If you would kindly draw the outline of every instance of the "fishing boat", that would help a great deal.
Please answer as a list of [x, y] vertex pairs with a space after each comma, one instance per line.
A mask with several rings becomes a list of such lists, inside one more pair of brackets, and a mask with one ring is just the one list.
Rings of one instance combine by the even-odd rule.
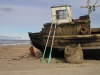
[[59, 5], [53, 6], [51, 7], [52, 17], [52, 22], [50, 23], [45, 23], [43, 28], [41, 28], [41, 31], [37, 33], [28, 32], [30, 38], [31, 44], [35, 46], [37, 48], [43, 52], [44, 52], [45, 49], [46, 51], [46, 56], [48, 56], [51, 49], [52, 51], [52, 57], [59, 56], [57, 57], [65, 55], [64, 54], [64, 50], [66, 46], [78, 46], [76, 45], [81, 44], [82, 49], [83, 51], [87, 51], [91, 53], [93, 51], [94, 51], [98, 54], [95, 55], [99, 55], [100, 53], [100, 28], [91, 28], [91, 23], [90, 19], [91, 7], [95, 8], [98, 5], [91, 6], [89, 2], [89, 0], [88, 1], [88, 6], [81, 6], [84, 8], [88, 8], [88, 11], [89, 9], [88, 15], [79, 16], [79, 18], [77, 19], [72, 19], [71, 6], [69, 5]]

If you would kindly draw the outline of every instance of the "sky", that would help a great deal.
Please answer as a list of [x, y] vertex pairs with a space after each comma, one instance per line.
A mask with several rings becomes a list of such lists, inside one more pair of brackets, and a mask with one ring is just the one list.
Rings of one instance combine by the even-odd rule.
[[[46, 23], [50, 22], [52, 21], [51, 16], [51, 6], [56, 5], [71, 5], [72, 13], [72, 15], [73, 19], [77, 19], [82, 15], [86, 15], [88, 12], [89, 11], [85, 8], [80, 8], [80, 6], [86, 6], [87, 4], [87, 0], [0, 0], [0, 36], [5, 37], [19, 37], [23, 39], [29, 39], [28, 32], [37, 32], [41, 31], [42, 27], [43, 29], [43, 24]], [[96, 11], [91, 13], [91, 18], [92, 24], [91, 22], [91, 27], [94, 28], [100, 27], [100, 20], [99, 22], [100, 18], [100, 7], [96, 7]], [[95, 4], [96, 0], [91, 0], [91, 3], [92, 5]], [[100, 4], [100, 0], [98, 0], [97, 4]]]

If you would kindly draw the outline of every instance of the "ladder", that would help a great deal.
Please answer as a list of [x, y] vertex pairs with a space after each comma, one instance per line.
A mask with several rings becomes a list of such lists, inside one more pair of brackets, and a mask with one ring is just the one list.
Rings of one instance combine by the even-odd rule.
[[52, 40], [50, 51], [48, 60], [48, 64], [50, 64], [51, 60], [52, 50], [54, 39], [56, 28], [57, 23], [52, 23], [50, 29], [46, 43], [45, 47], [41, 61], [41, 64], [44, 60], [45, 54], [48, 43], [50, 36], [53, 24], [54, 26], [55, 24], [54, 28]]

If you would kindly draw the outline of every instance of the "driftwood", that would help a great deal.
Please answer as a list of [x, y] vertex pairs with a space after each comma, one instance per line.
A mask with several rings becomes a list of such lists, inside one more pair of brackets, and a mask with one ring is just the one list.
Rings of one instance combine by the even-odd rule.
[[64, 55], [66, 62], [71, 63], [83, 63], [84, 57], [83, 59], [83, 54], [81, 45], [80, 44], [76, 47], [70, 46], [66, 46], [65, 49]]

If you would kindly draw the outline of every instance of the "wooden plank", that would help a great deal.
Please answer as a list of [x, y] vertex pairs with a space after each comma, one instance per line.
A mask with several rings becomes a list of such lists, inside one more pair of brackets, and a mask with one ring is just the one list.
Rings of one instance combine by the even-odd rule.
[[92, 28], [91, 31], [92, 33], [96, 32], [99, 32], [100, 34], [100, 28]]
[[82, 47], [83, 50], [100, 50], [100, 46], [95, 46], [93, 47]]
[[[96, 39], [100, 38], [100, 34], [95, 35], [91, 34], [92, 35], [74, 35], [62, 36], [55, 36], [55, 38], [64, 39], [91, 39], [96, 38]], [[47, 38], [47, 35], [44, 35], [43, 38]], [[52, 36], [49, 37], [52, 38]]]

